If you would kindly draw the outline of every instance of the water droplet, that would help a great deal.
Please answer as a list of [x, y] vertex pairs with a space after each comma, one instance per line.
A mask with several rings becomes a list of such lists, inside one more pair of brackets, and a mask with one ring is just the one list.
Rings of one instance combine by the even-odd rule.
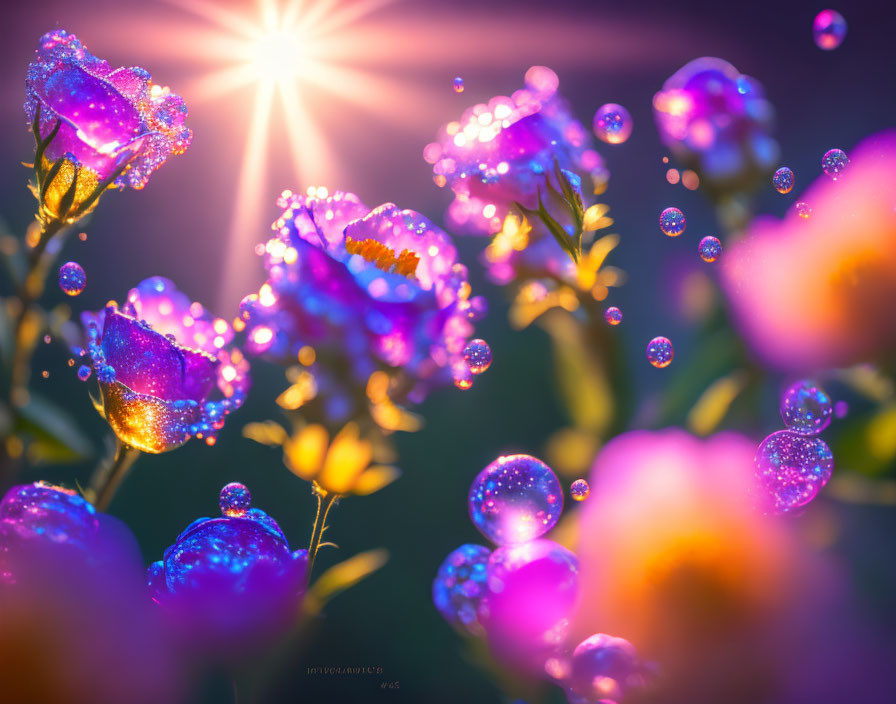
[[652, 339], [648, 344], [646, 353], [648, 361], [656, 368], [665, 368], [670, 364], [674, 356], [674, 350], [671, 342], [667, 337], [659, 336]]
[[463, 358], [472, 374], [480, 374], [486, 371], [489, 367], [492, 361], [492, 353], [488, 344], [483, 339], [472, 339], [466, 346], [463, 351]]
[[590, 495], [590, 487], [587, 481], [583, 479], [577, 479], [570, 485], [570, 494], [575, 501], [583, 501]]
[[625, 107], [614, 103], [609, 103], [598, 108], [593, 119], [593, 129], [596, 136], [603, 141], [610, 144], [622, 144], [629, 138], [633, 128], [633, 122], [630, 114]]
[[805, 202], [801, 201], [795, 204], [796, 211], [800, 218], [807, 219], [809, 218], [812, 212], [812, 208]]
[[472, 484], [468, 498], [469, 511], [473, 522], [484, 535], [498, 545], [524, 542], [540, 537], [555, 525], [562, 511], [563, 493], [556, 475], [546, 464], [532, 456], [520, 454], [499, 457], [480, 472]]
[[792, 190], [795, 183], [795, 179], [793, 171], [788, 167], [781, 167], [774, 173], [772, 181], [775, 188], [780, 194], [787, 194]]
[[116, 378], [116, 373], [114, 368], [110, 365], [101, 365], [96, 369], [97, 378], [100, 382], [110, 384], [114, 383]]
[[847, 154], [841, 149], [835, 148], [827, 151], [824, 155], [822, 161], [822, 167], [825, 174], [829, 176], [835, 181], [841, 175], [850, 163]]
[[675, 237], [681, 235], [685, 230], [686, 224], [686, 220], [684, 215], [680, 209], [674, 207], [670, 207], [662, 211], [659, 220], [660, 227], [663, 233], [671, 237]]
[[78, 378], [82, 381], [87, 381], [91, 374], [91, 368], [85, 365], [81, 365], [77, 370], [77, 374]]
[[59, 270], [59, 275], [58, 279], [60, 288], [69, 296], [77, 296], [83, 291], [86, 286], [86, 274], [81, 265], [76, 262], [71, 261], [62, 265]]
[[767, 493], [766, 510], [775, 513], [786, 513], [809, 503], [829, 480], [833, 469], [833, 456], [828, 446], [820, 438], [801, 435], [785, 429], [771, 434], [760, 444], [754, 460], [755, 473], [760, 485]]
[[487, 566], [491, 551], [482, 545], [465, 544], [450, 553], [441, 564], [432, 587], [432, 598], [437, 609], [444, 619], [454, 627], [470, 635], [483, 635], [484, 631], [478, 620], [478, 612], [480, 604], [487, 593]]
[[43, 372], [42, 370], [42, 377], [45, 379], [49, 378], [50, 374], [48, 370], [44, 370]]
[[621, 701], [629, 689], [643, 686], [644, 680], [643, 673], [644, 669], [636, 650], [628, 640], [603, 634], [595, 634], [580, 643], [573, 652], [571, 660], [571, 672], [566, 685], [576, 697], [588, 702], [607, 701], [614, 702]]
[[790, 386], [781, 397], [780, 413], [788, 430], [804, 435], [815, 435], [821, 432], [829, 426], [833, 412], [832, 401], [825, 391], [809, 380], [801, 380]]
[[464, 81], [462, 77], [458, 76], [453, 79], [453, 88], [456, 93], [463, 93], [465, 88]]
[[613, 326], [619, 325], [623, 318], [622, 312], [618, 307], [610, 306], [604, 311], [604, 318], [607, 323]]
[[52, 337], [48, 334], [43, 337], [44, 344], [50, 344], [52, 340]]
[[223, 515], [229, 517], [243, 517], [251, 506], [251, 495], [248, 489], [244, 484], [237, 482], [233, 482], [224, 486], [221, 491], [219, 499], [219, 504]]
[[720, 240], [713, 236], [707, 236], [702, 238], [698, 246], [698, 253], [700, 257], [704, 262], [711, 263], [718, 260], [722, 253], [722, 245]]
[[825, 9], [818, 13], [813, 22], [813, 35], [816, 45], [821, 49], [828, 51], [838, 48], [842, 44], [847, 32], [847, 24], [845, 18], [837, 11], [830, 9]]

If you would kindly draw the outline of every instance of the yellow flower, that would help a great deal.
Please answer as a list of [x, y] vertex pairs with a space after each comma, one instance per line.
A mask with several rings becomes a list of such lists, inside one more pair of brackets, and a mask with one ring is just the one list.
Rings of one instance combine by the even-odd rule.
[[372, 494], [395, 480], [400, 473], [397, 467], [373, 464], [373, 444], [360, 436], [360, 431], [357, 423], [348, 423], [331, 440], [328, 432], [322, 425], [316, 424], [305, 425], [290, 436], [275, 422], [248, 424], [243, 431], [244, 436], [267, 445], [282, 444], [285, 464], [294, 474], [304, 480], [313, 482], [318, 490], [324, 494], [344, 495], [348, 494], [365, 495]]
[[44, 218], [72, 222], [92, 211], [98, 202], [98, 197], [95, 192], [99, 186], [99, 180], [96, 173], [89, 168], [77, 166], [68, 159], [62, 159], [57, 166], [44, 156], [41, 163], [45, 181], [42, 200], [39, 193], [34, 194], [41, 200], [41, 213]]
[[576, 284], [580, 291], [591, 291], [595, 300], [602, 301], [607, 297], [609, 287], [621, 284], [624, 278], [623, 272], [615, 267], [602, 267], [607, 255], [619, 244], [619, 235], [612, 234], [603, 237], [594, 242], [587, 254], [581, 257], [576, 265]]

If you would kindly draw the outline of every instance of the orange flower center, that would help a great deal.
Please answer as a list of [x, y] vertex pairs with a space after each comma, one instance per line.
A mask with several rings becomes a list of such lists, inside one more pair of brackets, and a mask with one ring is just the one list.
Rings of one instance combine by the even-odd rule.
[[411, 279], [415, 274], [419, 261], [419, 255], [405, 248], [397, 257], [394, 250], [374, 239], [354, 240], [350, 237], [345, 238], [345, 247], [349, 254], [359, 255], [385, 272], [393, 272]]

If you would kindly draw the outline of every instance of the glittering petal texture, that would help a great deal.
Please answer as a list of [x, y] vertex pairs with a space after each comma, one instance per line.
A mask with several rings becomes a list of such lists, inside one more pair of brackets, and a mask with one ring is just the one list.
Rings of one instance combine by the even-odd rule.
[[713, 190], [749, 187], [766, 178], [775, 167], [779, 151], [777, 144], [770, 134], [775, 113], [758, 81], [743, 75], [730, 63], [719, 58], [702, 57], [688, 63], [669, 78], [653, 99], [654, 116], [661, 139], [677, 159], [697, 170], [704, 185]]
[[233, 330], [225, 320], [213, 317], [199, 304], [193, 303], [167, 279], [155, 277], [142, 282], [129, 293], [125, 306], [120, 310], [112, 305], [101, 313], [81, 316], [90, 337], [89, 350], [103, 396], [103, 413], [122, 442], [146, 452], [158, 453], [179, 447], [192, 437], [203, 437], [212, 443], [227, 414], [242, 404], [249, 387], [248, 364], [239, 350], [228, 346], [233, 337]]
[[45, 138], [59, 120], [62, 127], [47, 149], [46, 156], [52, 161], [66, 154], [76, 164], [90, 169], [102, 179], [114, 172], [120, 158], [131, 158], [130, 167], [118, 179], [115, 185], [141, 188], [146, 185], [151, 174], [172, 155], [183, 153], [191, 142], [193, 132], [183, 124], [188, 110], [183, 100], [166, 88], [153, 84], [149, 73], [140, 67], [112, 69], [107, 62], [93, 56], [75, 35], [60, 29], [45, 34], [39, 42], [35, 59], [29, 66], [27, 74], [25, 112], [29, 123], [33, 122], [36, 112], [40, 110], [40, 134]]
[[558, 81], [556, 74], [546, 67], [535, 66], [526, 73], [526, 86], [511, 96], [498, 96], [467, 109], [458, 121], [448, 123], [440, 129], [436, 141], [426, 146], [423, 157], [433, 165], [434, 182], [441, 187], [450, 187], [455, 197], [445, 217], [453, 229], [475, 235], [491, 235], [498, 231], [514, 200], [532, 208], [536, 202], [537, 189], [544, 187], [545, 175], [553, 170], [555, 158], [562, 168], [591, 175], [596, 184], [606, 182], [607, 176], [602, 159], [594, 148], [590, 133], [572, 114], [565, 100], [557, 91]]
[[296, 614], [304, 588], [307, 563], [307, 550], [290, 551], [288, 543], [274, 520], [259, 509], [251, 509], [238, 516], [199, 519], [189, 526], [165, 552], [163, 559], [150, 567], [147, 578], [155, 600], [173, 618], [186, 636], [221, 655], [244, 649], [251, 644], [260, 645], [289, 627]]
[[[285, 209], [273, 226], [277, 235], [264, 246], [268, 279], [258, 293], [245, 298], [240, 311], [246, 323], [247, 351], [278, 360], [292, 360], [305, 344], [346, 362], [354, 381], [364, 384], [371, 373], [382, 368], [400, 369], [413, 383], [412, 400], [421, 400], [430, 388], [448, 383], [463, 364], [462, 352], [473, 332], [466, 268], [458, 262], [457, 252], [449, 236], [420, 214], [388, 203], [370, 211], [353, 193], [302, 196], [285, 192], [277, 203]], [[326, 383], [326, 369], [318, 372], [318, 382]]]

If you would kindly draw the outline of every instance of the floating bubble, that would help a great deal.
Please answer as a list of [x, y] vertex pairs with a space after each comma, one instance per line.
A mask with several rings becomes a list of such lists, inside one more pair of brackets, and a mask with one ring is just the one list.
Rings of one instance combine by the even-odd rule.
[[652, 339], [647, 346], [647, 359], [655, 368], [665, 368], [670, 364], [674, 356], [674, 350], [671, 342], [667, 337], [659, 336]]
[[659, 220], [660, 227], [663, 233], [671, 237], [676, 237], [680, 235], [685, 231], [686, 221], [684, 214], [680, 209], [673, 207], [669, 207], [662, 211]]
[[625, 639], [602, 634], [595, 634], [580, 643], [573, 652], [571, 660], [571, 671], [566, 683], [567, 692], [570, 701], [603, 702], [607, 701], [616, 702], [623, 699], [627, 691], [644, 685], [644, 667], [634, 647]]
[[77, 375], [80, 381], [87, 381], [91, 375], [91, 368], [85, 365], [81, 365], [77, 371]]
[[76, 262], [71, 261], [62, 265], [59, 270], [59, 286], [68, 296], [77, 296], [86, 288], [86, 274], [81, 265]]
[[707, 236], [702, 238], [698, 246], [698, 253], [700, 257], [704, 262], [711, 263], [718, 260], [722, 253], [722, 245], [720, 240], [713, 236]]
[[830, 9], [825, 9], [818, 13], [813, 22], [813, 35], [816, 45], [820, 48], [827, 51], [838, 48], [842, 44], [847, 32], [847, 24], [845, 18], [837, 11]]
[[492, 361], [492, 353], [488, 344], [484, 340], [476, 338], [470, 341], [463, 350], [463, 357], [471, 373], [477, 375], [486, 371], [489, 367]]
[[841, 149], [835, 148], [827, 151], [824, 155], [822, 161], [822, 167], [825, 174], [836, 180], [844, 171], [850, 163], [847, 154]]
[[795, 183], [795, 179], [793, 171], [788, 167], [781, 167], [775, 171], [772, 181], [774, 186], [779, 193], [786, 194], [792, 190]]
[[489, 539], [499, 545], [525, 542], [540, 537], [552, 528], [559, 518], [563, 504], [563, 493], [556, 475], [546, 464], [532, 456], [521, 454], [499, 457], [480, 472], [472, 484], [468, 498], [468, 502], [471, 519], [478, 529]]
[[575, 501], [583, 501], [590, 495], [590, 487], [587, 481], [583, 479], [577, 479], [570, 485], [570, 494]]
[[444, 619], [454, 627], [470, 635], [483, 635], [484, 631], [478, 620], [478, 611], [482, 600], [487, 594], [487, 566], [491, 551], [484, 546], [473, 544], [465, 544], [450, 553], [442, 563], [438, 571], [432, 587], [432, 598], [437, 609]]
[[807, 219], [809, 218], [812, 212], [812, 208], [806, 203], [802, 201], [795, 203], [796, 211], [800, 218]]
[[821, 432], [829, 426], [833, 412], [832, 401], [825, 391], [812, 381], [806, 380], [801, 380], [790, 386], [784, 393], [781, 400], [780, 413], [788, 430], [804, 435], [815, 435]]
[[219, 503], [222, 513], [225, 517], [236, 518], [244, 516], [251, 507], [251, 495], [249, 490], [244, 484], [237, 482], [233, 482], [224, 486], [220, 492]]
[[622, 312], [618, 307], [610, 306], [604, 311], [604, 318], [607, 323], [613, 326], [619, 325], [623, 318]]
[[598, 108], [593, 119], [593, 130], [596, 136], [603, 141], [610, 144], [619, 144], [625, 142], [631, 134], [633, 127], [633, 122], [630, 114], [625, 107], [614, 103], [609, 103]]
[[458, 76], [453, 79], [453, 88], [456, 93], [463, 93], [465, 88], [464, 81], [462, 77]]
[[829, 480], [833, 469], [833, 457], [828, 445], [818, 438], [803, 435], [787, 430], [782, 430], [771, 434], [760, 444], [754, 460], [755, 473], [760, 485], [768, 494], [768, 511], [775, 513], [786, 513], [809, 503]]

